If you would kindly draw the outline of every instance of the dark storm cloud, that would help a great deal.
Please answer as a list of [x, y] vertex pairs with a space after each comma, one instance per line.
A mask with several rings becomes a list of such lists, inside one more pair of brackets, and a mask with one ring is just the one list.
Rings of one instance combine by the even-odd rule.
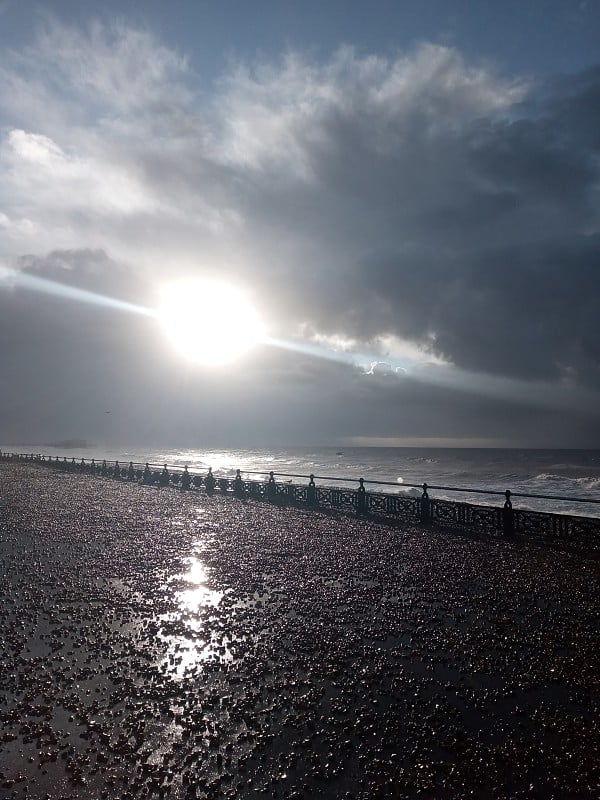
[[[366, 105], [323, 111], [316, 123], [323, 135], [310, 129], [316, 144], [307, 144], [304, 153], [316, 179], [304, 185], [266, 190], [270, 201], [263, 206], [272, 231], [291, 230], [315, 243], [295, 266], [302, 279], [293, 283], [299, 311], [309, 308], [313, 325], [321, 331], [341, 332], [368, 341], [386, 332], [416, 341], [465, 368], [521, 377], [564, 377], [597, 384], [600, 317], [596, 312], [599, 241], [597, 111], [583, 112], [600, 83], [597, 70], [549, 90], [544, 86], [508, 110], [458, 121], [450, 107], [446, 120], [424, 90], [406, 110], [382, 109], [378, 119]], [[386, 147], [377, 149], [379, 126]], [[537, 93], [546, 97], [538, 104]]]
[[367, 303], [380, 310], [376, 320], [406, 338], [426, 341], [430, 331], [436, 332], [431, 348], [466, 369], [522, 378], [540, 379], [567, 378], [585, 383], [600, 384], [598, 297], [598, 270], [599, 236], [576, 237], [571, 241], [566, 237], [555, 242], [548, 235], [548, 241], [533, 244], [507, 245], [464, 252], [441, 265], [435, 256], [428, 262], [413, 260], [411, 269], [405, 271], [400, 267], [402, 255], [374, 260], [364, 266], [372, 282], [360, 290]]

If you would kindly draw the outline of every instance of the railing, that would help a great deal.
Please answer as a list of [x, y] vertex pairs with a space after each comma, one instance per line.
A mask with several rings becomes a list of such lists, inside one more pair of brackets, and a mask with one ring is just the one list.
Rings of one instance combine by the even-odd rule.
[[[123, 463], [49, 456], [38, 454], [0, 453], [0, 461], [20, 461], [31, 462], [66, 471], [95, 475], [157, 487], [176, 487], [183, 491], [203, 490], [210, 495], [216, 491], [237, 497], [264, 500], [272, 503], [301, 505], [311, 508], [347, 510], [361, 516], [375, 516], [421, 523], [433, 523], [506, 535], [520, 534], [571, 537], [587, 534], [600, 535], [600, 518], [543, 512], [513, 508], [513, 498], [527, 498], [566, 501], [574, 503], [600, 504], [600, 499], [521, 493], [506, 491], [407, 483], [401, 486], [422, 490], [418, 497], [366, 490], [365, 483], [375, 486], [398, 486], [392, 482], [288, 473], [262, 472], [236, 470], [235, 476], [215, 476], [210, 467], [205, 475], [184, 467], [134, 462]], [[504, 497], [502, 506], [477, 505], [465, 502], [429, 497], [430, 490]], [[315, 484], [317, 480], [322, 481], [358, 484], [357, 488]], [[292, 483], [295, 478], [309, 480], [305, 484]]]

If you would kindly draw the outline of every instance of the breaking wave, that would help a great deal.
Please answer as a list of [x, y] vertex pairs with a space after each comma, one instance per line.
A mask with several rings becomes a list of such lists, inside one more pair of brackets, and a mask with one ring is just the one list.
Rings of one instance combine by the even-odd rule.
[[532, 478], [530, 482], [535, 485], [539, 485], [540, 489], [544, 489], [560, 487], [563, 491], [570, 491], [574, 489], [582, 489], [590, 491], [596, 490], [600, 488], [600, 476], [568, 476], [550, 473], [542, 473]]

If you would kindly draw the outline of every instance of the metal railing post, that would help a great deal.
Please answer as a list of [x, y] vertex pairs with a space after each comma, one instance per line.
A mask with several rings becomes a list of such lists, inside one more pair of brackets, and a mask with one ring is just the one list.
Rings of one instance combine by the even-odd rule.
[[168, 469], [166, 464], [164, 464], [162, 472], [160, 473], [159, 484], [161, 487], [168, 486], [170, 481], [170, 477]]
[[424, 523], [430, 521], [431, 515], [431, 506], [430, 499], [428, 493], [428, 487], [427, 483], [423, 483], [423, 493], [420, 502], [420, 521]]
[[360, 477], [359, 480], [360, 485], [357, 491], [357, 515], [361, 516], [366, 514], [366, 491], [364, 485], [364, 478]]
[[506, 490], [505, 494], [506, 498], [502, 512], [503, 536], [512, 536], [515, 531], [515, 526], [514, 511], [512, 506], [510, 490]]
[[267, 485], [267, 499], [272, 503], [276, 503], [277, 491], [276, 484], [273, 470], [269, 474], [269, 479]]
[[311, 473], [307, 490], [307, 502], [309, 506], [317, 506], [317, 496], [316, 487], [314, 479], [314, 474]]
[[208, 472], [204, 479], [205, 488], [208, 495], [212, 495], [214, 491], [216, 481], [213, 475], [211, 466], [209, 467]]
[[241, 475], [240, 469], [237, 469], [235, 478], [233, 484], [234, 496], [238, 498], [243, 498], [244, 494], [244, 484]]

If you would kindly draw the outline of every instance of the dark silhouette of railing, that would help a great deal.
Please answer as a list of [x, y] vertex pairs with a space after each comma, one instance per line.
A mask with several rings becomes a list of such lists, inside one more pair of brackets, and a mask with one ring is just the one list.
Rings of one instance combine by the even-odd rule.
[[[513, 498], [528, 498], [600, 505], [600, 499], [572, 497], [436, 485], [403, 483], [403, 488], [415, 488], [421, 490], [421, 496], [404, 496], [383, 491], [367, 491], [365, 483], [375, 486], [398, 486], [392, 482], [290, 473], [261, 472], [237, 470], [235, 476], [215, 476], [210, 467], [205, 475], [185, 467], [133, 462], [123, 463], [92, 459], [80, 459], [33, 454], [0, 452], [0, 461], [24, 461], [71, 472], [89, 474], [161, 488], [171, 486], [184, 491], [197, 491], [202, 489], [211, 496], [215, 491], [242, 499], [264, 500], [272, 503], [300, 505], [315, 509], [338, 509], [355, 513], [360, 516], [376, 516], [424, 524], [432, 523], [503, 534], [551, 535], [569, 538], [585, 534], [600, 534], [600, 518], [553, 513], [513, 508]], [[430, 490], [504, 497], [502, 506], [478, 505], [462, 501], [438, 499], [429, 495]], [[358, 484], [357, 488], [316, 484], [316, 481]], [[292, 483], [293, 479], [309, 480], [305, 484]]]

